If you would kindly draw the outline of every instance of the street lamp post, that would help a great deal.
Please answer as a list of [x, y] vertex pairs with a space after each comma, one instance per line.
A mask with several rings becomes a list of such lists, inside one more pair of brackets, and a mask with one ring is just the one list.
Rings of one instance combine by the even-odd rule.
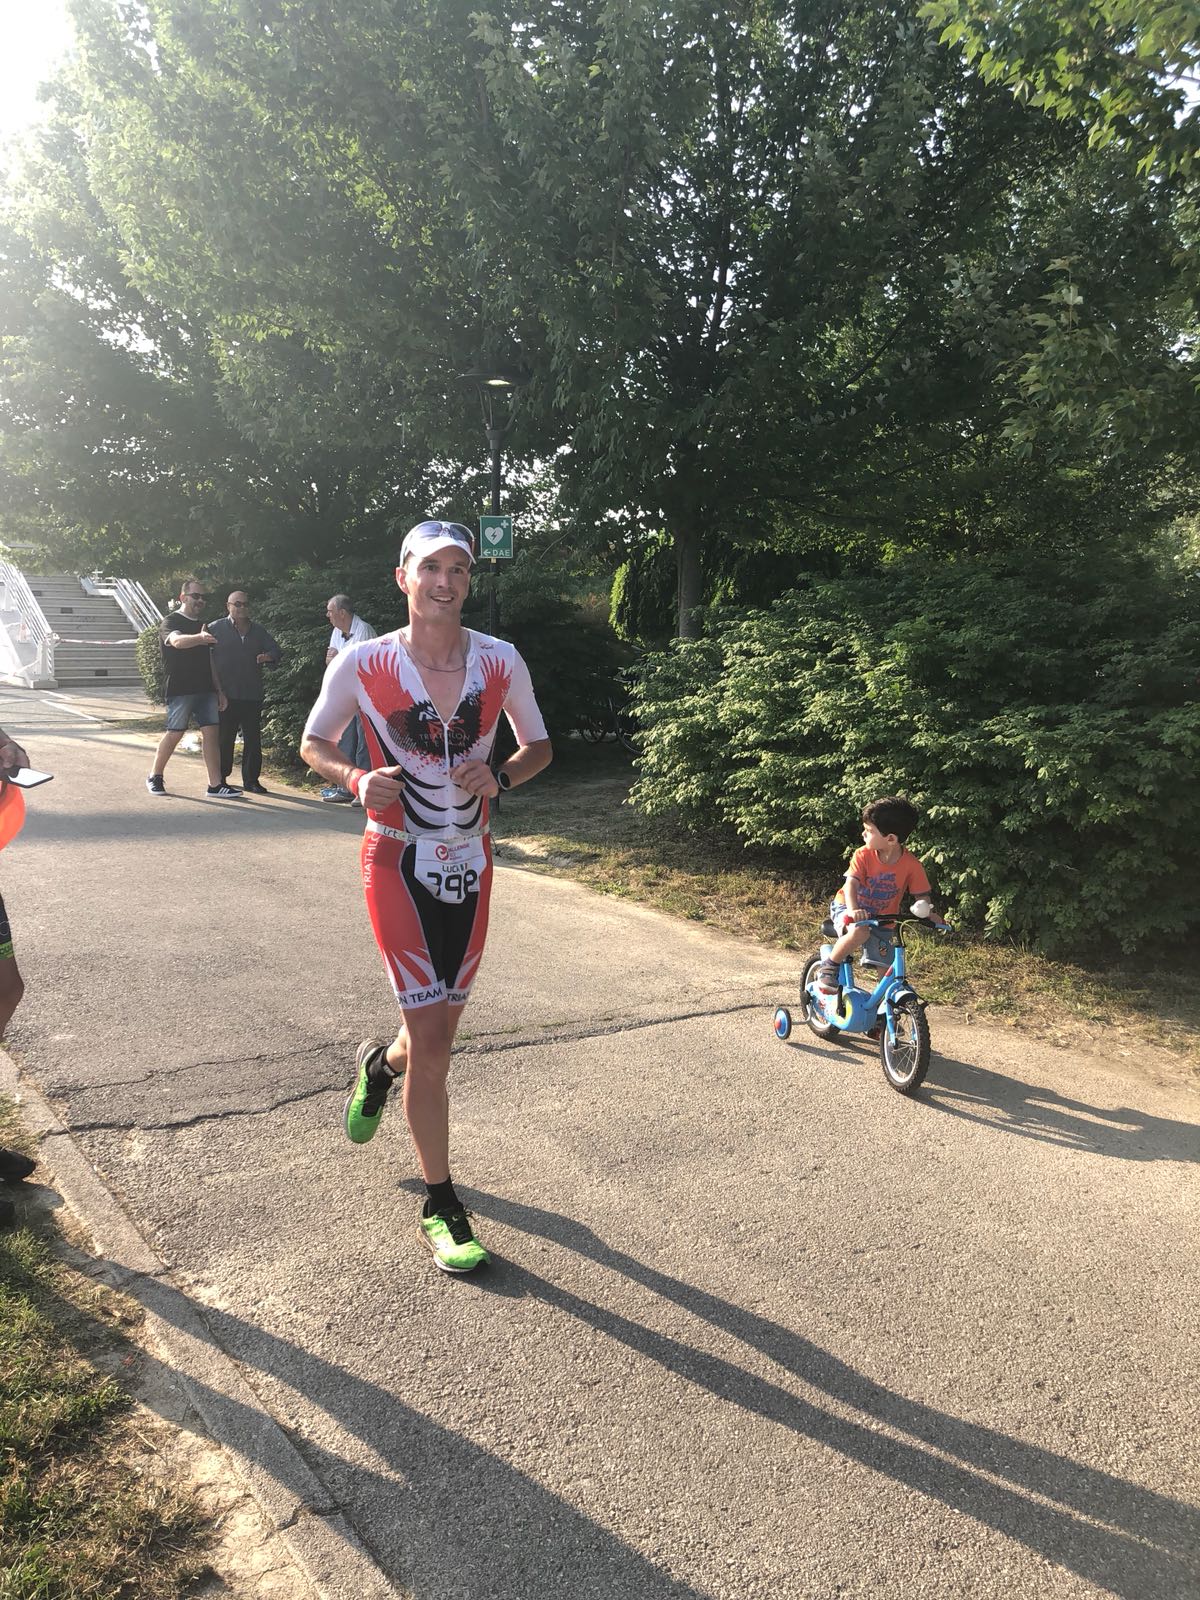
[[[481, 366], [462, 374], [478, 386], [490, 458], [491, 491], [490, 513], [498, 516], [501, 510], [502, 460], [503, 444], [512, 427], [514, 418], [510, 407], [508, 417], [497, 420], [497, 401], [499, 397], [509, 396], [529, 382], [529, 374], [517, 367]], [[490, 562], [488, 609], [488, 632], [494, 635], [499, 627], [499, 614], [496, 584], [497, 562], [493, 557]]]

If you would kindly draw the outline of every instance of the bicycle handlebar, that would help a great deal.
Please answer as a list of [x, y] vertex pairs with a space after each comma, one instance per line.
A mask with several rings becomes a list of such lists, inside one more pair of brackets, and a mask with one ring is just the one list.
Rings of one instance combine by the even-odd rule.
[[935, 920], [932, 916], [925, 918], [916, 917], [909, 913], [894, 913], [869, 916], [855, 922], [852, 926], [882, 927], [886, 924], [894, 925], [901, 921], [911, 921], [926, 924], [940, 932], [954, 931], [949, 923]]

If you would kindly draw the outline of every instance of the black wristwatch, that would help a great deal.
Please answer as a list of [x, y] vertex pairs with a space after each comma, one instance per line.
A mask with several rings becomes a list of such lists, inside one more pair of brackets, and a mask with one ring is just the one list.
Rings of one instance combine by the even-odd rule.
[[498, 769], [495, 774], [498, 785], [501, 792], [508, 792], [512, 786], [512, 780], [508, 773], [502, 769]]

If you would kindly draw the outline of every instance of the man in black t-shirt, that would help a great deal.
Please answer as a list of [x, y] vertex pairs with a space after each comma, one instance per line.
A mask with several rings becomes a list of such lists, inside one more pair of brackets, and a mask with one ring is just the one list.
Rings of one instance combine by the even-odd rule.
[[203, 754], [208, 774], [208, 796], [216, 798], [241, 798], [240, 790], [223, 782], [220, 764], [218, 731], [219, 715], [226, 703], [212, 656], [216, 641], [200, 620], [207, 597], [198, 581], [190, 577], [181, 584], [179, 606], [160, 623], [162, 658], [166, 683], [167, 729], [159, 743], [152, 773], [146, 777], [147, 790], [154, 796], [166, 795], [163, 775], [166, 764], [193, 718], [201, 732]]

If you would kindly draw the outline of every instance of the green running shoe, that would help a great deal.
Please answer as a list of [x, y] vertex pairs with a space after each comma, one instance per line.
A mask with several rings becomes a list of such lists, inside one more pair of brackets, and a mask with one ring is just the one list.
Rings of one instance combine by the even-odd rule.
[[432, 1253], [436, 1264], [442, 1271], [450, 1273], [465, 1273], [489, 1262], [490, 1257], [474, 1234], [468, 1212], [457, 1210], [447, 1215], [437, 1214], [428, 1218], [422, 1213], [420, 1220], [421, 1234]]
[[344, 1126], [348, 1139], [357, 1144], [364, 1144], [372, 1138], [377, 1130], [388, 1093], [394, 1084], [402, 1082], [403, 1072], [390, 1079], [373, 1079], [368, 1070], [386, 1056], [386, 1045], [374, 1040], [363, 1040], [357, 1049], [355, 1061], [358, 1072], [355, 1086], [344, 1107]]

